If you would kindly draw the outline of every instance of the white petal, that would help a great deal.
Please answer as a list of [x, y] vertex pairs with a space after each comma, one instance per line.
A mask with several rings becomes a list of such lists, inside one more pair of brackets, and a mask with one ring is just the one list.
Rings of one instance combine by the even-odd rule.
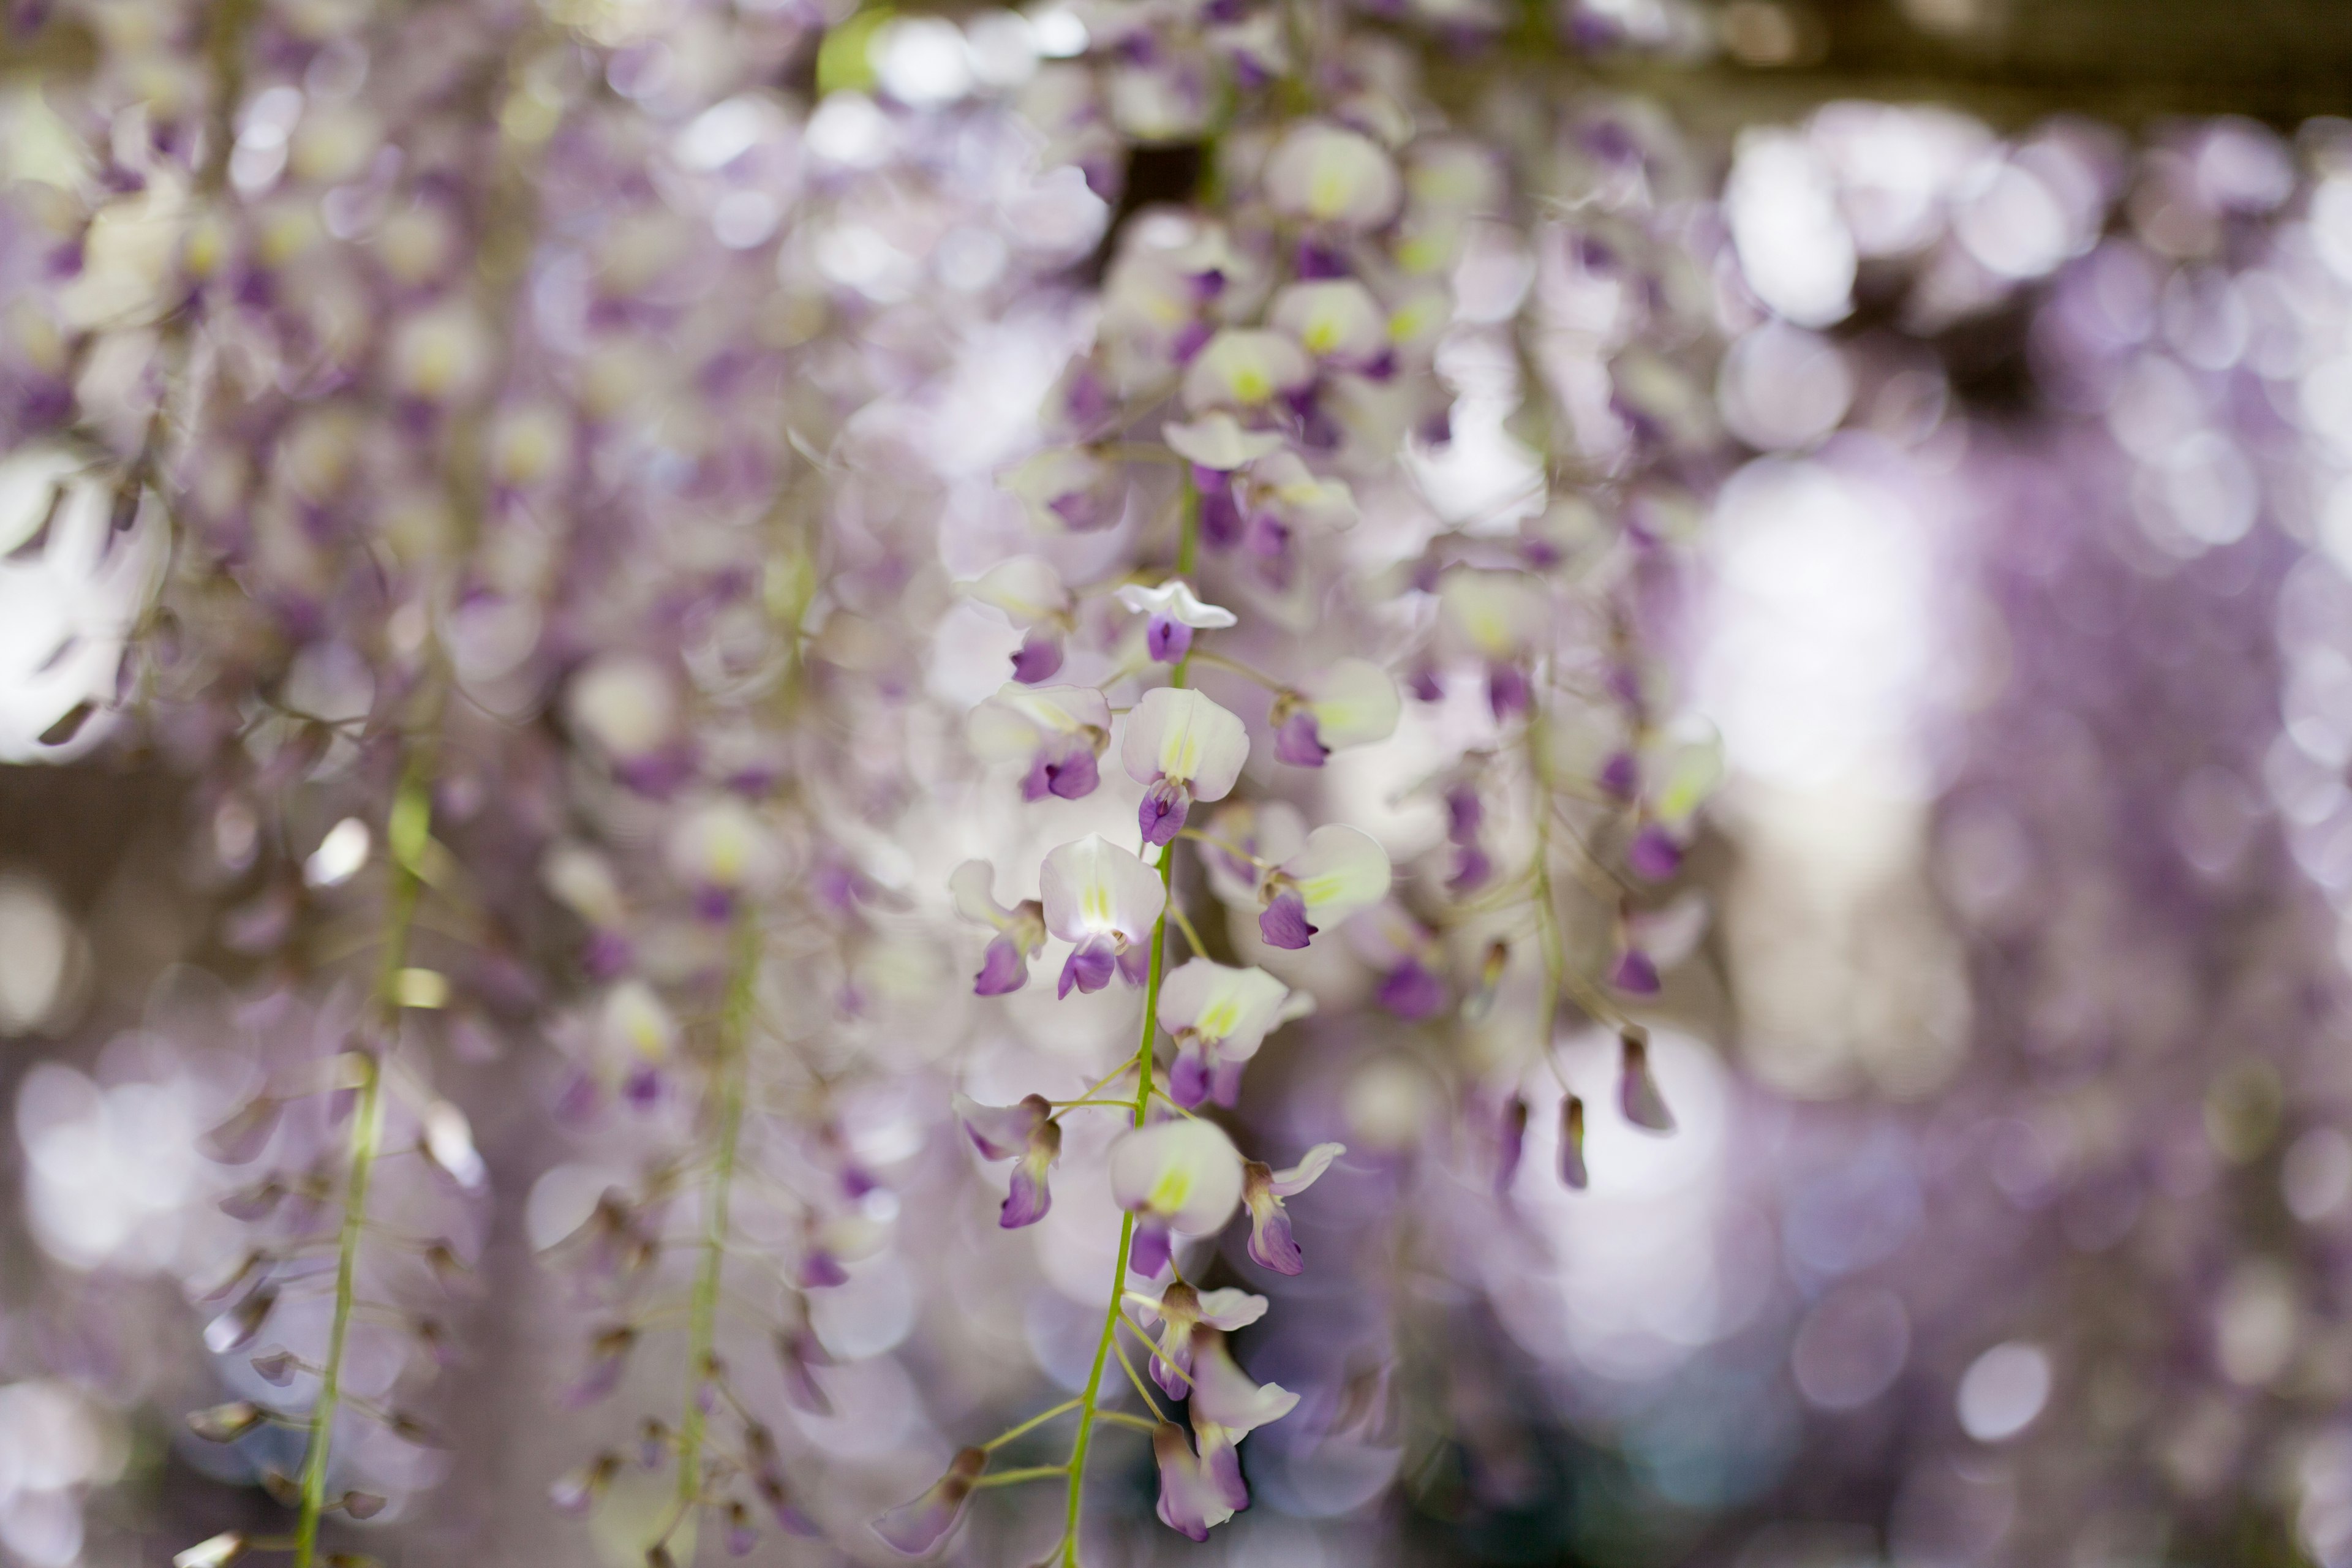
[[1389, 155], [1367, 137], [1327, 123], [1310, 121], [1293, 130], [1269, 156], [1265, 172], [1265, 185], [1275, 208], [1285, 215], [1360, 229], [1378, 226], [1395, 213], [1402, 198], [1402, 180]]
[[676, 713], [677, 697], [668, 672], [650, 659], [634, 654], [604, 655], [573, 677], [568, 689], [566, 709], [574, 724], [590, 734], [609, 754], [625, 759], [641, 756], [657, 749], [670, 735]]
[[1287, 1198], [1307, 1189], [1323, 1174], [1335, 1159], [1346, 1152], [1346, 1145], [1337, 1142], [1325, 1142], [1314, 1146], [1302, 1158], [1297, 1165], [1273, 1173], [1271, 1182], [1272, 1190], [1277, 1197]]
[[1300, 688], [1316, 720], [1318, 737], [1324, 746], [1333, 749], [1383, 741], [1392, 734], [1402, 714], [1402, 700], [1394, 680], [1378, 666], [1360, 658], [1341, 658]]
[[1348, 529], [1357, 521], [1358, 510], [1352, 491], [1344, 481], [1317, 476], [1296, 453], [1285, 449], [1251, 466], [1246, 478], [1253, 491], [1294, 522], [1331, 529]]
[[992, 895], [993, 868], [990, 862], [982, 859], [971, 859], [961, 864], [947, 880], [955, 909], [965, 920], [998, 927], [1010, 916], [1010, 911], [996, 902]]
[[1248, 730], [1240, 719], [1199, 692], [1187, 689], [1158, 688], [1146, 694], [1129, 718], [1121, 746], [1121, 762], [1131, 777], [1146, 785], [1161, 777], [1185, 782], [1196, 801], [1214, 801], [1228, 794], [1249, 753]]
[[1237, 616], [1230, 610], [1201, 601], [1183, 580], [1176, 577], [1154, 588], [1130, 583], [1117, 589], [1117, 598], [1127, 608], [1138, 614], [1162, 615], [1189, 626], [1210, 629], [1229, 627], [1237, 624]]
[[1229, 1288], [1199, 1292], [1200, 1321], [1216, 1329], [1230, 1331], [1247, 1326], [1262, 1318], [1269, 1307], [1267, 1298], [1238, 1289]]
[[1267, 317], [1272, 325], [1293, 335], [1315, 357], [1353, 364], [1369, 363], [1389, 346], [1388, 323], [1376, 300], [1362, 284], [1349, 278], [1297, 283], [1287, 286], [1276, 296]]
[[[1280, 864], [1303, 849], [1307, 837], [1304, 819], [1297, 807], [1285, 801], [1234, 802], [1219, 809], [1204, 831], [1211, 837], [1251, 852], [1270, 864]], [[1255, 912], [1257, 908], [1258, 876], [1255, 868], [1233, 865], [1233, 856], [1211, 844], [1202, 846], [1213, 891], [1228, 905]]]
[[602, 1032], [614, 1047], [629, 1050], [651, 1060], [660, 1060], [668, 1055], [676, 1041], [678, 1028], [673, 1016], [652, 988], [642, 981], [631, 980], [617, 984], [607, 993], [603, 1011]]
[[959, 585], [963, 594], [1002, 610], [1017, 621], [1024, 624], [1064, 615], [1071, 608], [1071, 596], [1054, 565], [1039, 557], [1024, 555], [1013, 557], [990, 569], [977, 580]]
[[1055, 734], [1071, 734], [1090, 727], [1108, 733], [1112, 724], [1108, 700], [1098, 689], [1071, 685], [1032, 687], [1007, 682], [990, 700], [1020, 714], [1040, 731]]
[[1196, 412], [1221, 407], [1257, 408], [1280, 395], [1307, 385], [1314, 377], [1314, 367], [1302, 348], [1286, 334], [1262, 329], [1225, 329], [1211, 339], [1188, 367], [1182, 386], [1184, 406]]
[[748, 805], [731, 796], [720, 796], [686, 816], [672, 835], [669, 848], [672, 867], [686, 879], [713, 888], [762, 889], [775, 882], [783, 867], [783, 850], [774, 833]]
[[1280, 868], [1297, 885], [1311, 918], [1319, 928], [1386, 896], [1393, 875], [1387, 852], [1369, 835], [1355, 827], [1337, 824], [1321, 826], [1310, 834], [1304, 848]]
[[1544, 625], [1546, 608], [1540, 588], [1522, 574], [1458, 568], [1446, 574], [1439, 584], [1440, 604], [1447, 619], [1477, 654], [1492, 658], [1507, 658], [1518, 653]]
[[1220, 1045], [1222, 1056], [1243, 1059], [1254, 1055], [1269, 1031], [1282, 1020], [1290, 988], [1261, 968], [1233, 968], [1204, 958], [1194, 958], [1164, 978], [1157, 1016], [1161, 1026], [1173, 1034], [1189, 1028], [1204, 1041]]
[[1146, 939], [1161, 912], [1165, 896], [1159, 877], [1132, 853], [1109, 843], [1096, 834], [1061, 846], [1046, 856], [1041, 873], [1041, 891], [1047, 930], [1064, 940], [1076, 942], [1092, 935], [1118, 932], [1132, 942]]
[[1230, 414], [1218, 410], [1186, 424], [1170, 423], [1163, 426], [1163, 437], [1171, 448], [1197, 466], [1218, 471], [1230, 471], [1282, 448], [1286, 439], [1276, 433], [1245, 431]]
[[1170, 1121], [1125, 1133], [1110, 1147], [1108, 1171], [1115, 1198], [1123, 1209], [1153, 1214], [1168, 1222], [1171, 1229], [1186, 1235], [1206, 1235], [1222, 1227], [1240, 1201], [1243, 1176], [1239, 1153], [1223, 1130], [1209, 1121], [1186, 1119]]
[[1685, 826], [1722, 781], [1726, 768], [1720, 732], [1704, 720], [1693, 717], [1676, 722], [1647, 770], [1654, 781], [1653, 787], [1657, 816], [1670, 826]]
[[1291, 1412], [1300, 1397], [1275, 1384], [1257, 1385], [1235, 1364], [1220, 1333], [1207, 1333], [1197, 1337], [1193, 1368], [1192, 1409], [1195, 1417], [1226, 1428], [1237, 1438]]

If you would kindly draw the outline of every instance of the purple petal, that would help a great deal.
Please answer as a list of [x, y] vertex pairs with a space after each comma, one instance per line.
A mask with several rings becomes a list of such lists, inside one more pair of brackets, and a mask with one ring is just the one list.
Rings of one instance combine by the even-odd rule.
[[837, 1287], [846, 1282], [849, 1277], [839, 1260], [828, 1252], [820, 1248], [814, 1248], [803, 1258], [798, 1273], [798, 1283], [803, 1289]]
[[1040, 760], [1047, 792], [1059, 799], [1076, 800], [1090, 795], [1099, 784], [1099, 773], [1097, 756], [1088, 742], [1074, 738], [1063, 754], [1053, 761]]
[[1406, 684], [1416, 699], [1423, 702], [1433, 703], [1443, 700], [1444, 685], [1434, 667], [1424, 665], [1412, 671]]
[[1108, 984], [1117, 963], [1112, 940], [1108, 936], [1094, 936], [1075, 948], [1066, 962], [1057, 984], [1057, 997], [1066, 998], [1073, 987], [1089, 994], [1101, 990]]
[[1639, 785], [1638, 763], [1631, 752], [1620, 752], [1612, 755], [1604, 763], [1597, 778], [1600, 787], [1612, 797], [1621, 800], [1632, 800]]
[[1683, 849], [1664, 828], [1654, 824], [1643, 827], [1629, 844], [1626, 854], [1627, 866], [1638, 876], [1649, 881], [1663, 881], [1674, 877], [1681, 866]]
[[1236, 1512], [1249, 1508], [1250, 1497], [1239, 1466], [1237, 1450], [1232, 1434], [1222, 1426], [1203, 1426], [1200, 1427], [1202, 1468], [1226, 1507]]
[[1319, 929], [1307, 922], [1303, 898], [1294, 889], [1286, 889], [1276, 897], [1258, 918], [1262, 935], [1270, 946], [1289, 950], [1304, 950]]
[[1154, 781], [1146, 791], [1139, 808], [1139, 826], [1144, 843], [1154, 846], [1164, 846], [1173, 839], [1184, 825], [1191, 802], [1189, 792], [1184, 784], [1163, 777]]
[[1029, 977], [1028, 963], [1020, 942], [1009, 933], [1001, 933], [991, 942], [984, 954], [983, 964], [975, 980], [974, 994], [984, 996], [1005, 994], [1021, 989]]
[[1230, 1109], [1237, 1104], [1240, 1082], [1244, 1062], [1236, 1058], [1220, 1058], [1213, 1062], [1210, 1078], [1209, 1099]]
[[835, 1408], [829, 1396], [814, 1376], [813, 1366], [828, 1363], [830, 1359], [811, 1331], [803, 1327], [778, 1331], [776, 1341], [787, 1402], [795, 1408], [820, 1415], [831, 1415]]
[[1064, 660], [1064, 647], [1059, 635], [1033, 627], [1012, 659], [1014, 681], [1032, 686], [1048, 680], [1061, 669]]
[[1515, 665], [1505, 662], [1496, 662], [1488, 666], [1487, 679], [1490, 710], [1497, 720], [1505, 720], [1527, 712], [1529, 706], [1529, 689], [1525, 673]]
[[1658, 994], [1662, 987], [1661, 980], [1654, 961], [1640, 949], [1629, 947], [1621, 955], [1612, 972], [1610, 983], [1614, 988], [1630, 994], [1647, 996]]
[[1163, 615], [1153, 615], [1147, 624], [1146, 645], [1150, 657], [1157, 662], [1172, 665], [1181, 660], [1190, 651], [1193, 636], [1193, 627]]
[[1444, 984], [1416, 960], [1410, 959], [1386, 975], [1377, 992], [1379, 1005], [1406, 1022], [1416, 1022], [1434, 1015], [1445, 1005]]
[[1251, 1204], [1252, 1230], [1246, 1249], [1249, 1257], [1262, 1266], [1286, 1276], [1297, 1276], [1303, 1271], [1303, 1253], [1294, 1238], [1291, 1223], [1280, 1200], [1270, 1195]]
[[1458, 895], [1472, 891], [1484, 885], [1491, 876], [1492, 868], [1491, 860], [1483, 849], [1473, 844], [1458, 848], [1455, 871], [1448, 883], [1449, 890]]
[[1214, 1514], [1221, 1519], [1225, 1513], [1219, 1487], [1205, 1472], [1181, 1426], [1163, 1421], [1156, 1427], [1152, 1441], [1160, 1483], [1157, 1511], [1162, 1522], [1197, 1542], [1206, 1542]]
[[1289, 714], [1276, 730], [1276, 753], [1278, 761], [1294, 765], [1320, 768], [1329, 752], [1320, 742], [1318, 726], [1312, 712], [1301, 710]]
[[1155, 1278], [1169, 1264], [1171, 1249], [1170, 1232], [1162, 1222], [1148, 1218], [1139, 1220], [1135, 1230], [1130, 1248], [1129, 1265], [1130, 1271], [1146, 1279]]
[[260, 1155], [279, 1119], [281, 1102], [265, 1094], [246, 1105], [203, 1135], [198, 1143], [199, 1150], [209, 1159], [226, 1164], [247, 1164]]
[[1006, 1229], [1020, 1228], [1042, 1219], [1052, 1206], [1048, 1183], [1050, 1167], [1058, 1157], [1062, 1144], [1059, 1124], [1046, 1120], [1033, 1134], [1028, 1149], [1013, 1172], [1009, 1194], [1001, 1209], [1000, 1226]]
[[1467, 785], [1458, 785], [1447, 792], [1445, 801], [1448, 816], [1448, 839], [1459, 847], [1473, 844], [1483, 822], [1483, 803], [1475, 789]]
[[1189, 1038], [1181, 1044], [1171, 1067], [1169, 1084], [1170, 1096], [1181, 1106], [1188, 1110], [1197, 1107], [1209, 1095], [1210, 1072], [1199, 1042]]

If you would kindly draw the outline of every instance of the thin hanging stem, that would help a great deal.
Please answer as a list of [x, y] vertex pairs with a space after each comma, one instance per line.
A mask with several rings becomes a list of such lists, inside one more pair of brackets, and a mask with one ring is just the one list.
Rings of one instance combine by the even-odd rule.
[[[366, 1205], [372, 1169], [381, 1149], [383, 1117], [383, 1064], [380, 1058], [362, 1053], [363, 1069], [351, 1136], [351, 1156], [338, 1242], [334, 1302], [327, 1356], [320, 1370], [320, 1390], [309, 1415], [307, 1445], [301, 1477], [299, 1510], [293, 1547], [296, 1568], [312, 1568], [320, 1518], [324, 1511], [332, 1424], [342, 1395], [342, 1374], [349, 1328], [357, 1303], [356, 1273], [360, 1247], [366, 1230]], [[423, 881], [415, 869], [419, 847], [429, 834], [431, 802], [423, 753], [411, 752], [391, 810], [386, 838], [393, 850], [385, 935], [375, 999], [384, 1028], [384, 1049], [389, 1050], [399, 1016], [398, 978], [404, 967]]]
[[[1063, 1568], [1078, 1568], [1085, 1474], [1105, 1373], [1119, 1324], [1136, 1222], [1133, 1212], [1125, 1212], [1122, 1219], [1109, 1299], [1087, 1383], [1081, 1396], [1079, 1421], [1069, 1462], [1066, 1531], [1060, 1552]], [[1172, 841], [1162, 848], [1158, 867], [1163, 895], [1163, 910], [1151, 933], [1150, 961], [1135, 1062], [1139, 1083], [1132, 1107], [1132, 1127], [1142, 1128], [1152, 1096], [1157, 1004], [1165, 968], [1168, 907], [1173, 899], [1172, 876], [1175, 846]], [[1179, 573], [1190, 575], [1197, 551], [1199, 496], [1188, 472], [1183, 486], [1178, 559]], [[1186, 684], [1190, 654], [1174, 666], [1171, 685], [1180, 689]]]
[[719, 1031], [714, 1075], [718, 1100], [718, 1142], [715, 1162], [706, 1190], [703, 1254], [689, 1308], [688, 1393], [678, 1431], [677, 1519], [681, 1521], [698, 1504], [701, 1488], [701, 1458], [706, 1420], [700, 1399], [701, 1384], [711, 1361], [729, 1233], [729, 1200], [736, 1168], [746, 1096], [747, 1037], [761, 948], [759, 928], [748, 910], [738, 918], [735, 962]]

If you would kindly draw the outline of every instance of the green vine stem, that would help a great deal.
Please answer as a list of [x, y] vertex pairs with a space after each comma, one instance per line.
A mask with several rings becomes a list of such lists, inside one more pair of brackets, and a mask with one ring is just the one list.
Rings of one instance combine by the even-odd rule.
[[[335, 1295], [327, 1355], [320, 1370], [320, 1389], [310, 1414], [298, 1521], [293, 1547], [296, 1568], [312, 1568], [320, 1518], [324, 1512], [333, 1419], [341, 1402], [341, 1379], [350, 1323], [356, 1305], [356, 1273], [373, 1167], [382, 1145], [383, 1113], [383, 1065], [380, 1054], [361, 1051], [363, 1067], [351, 1134], [350, 1159], [338, 1243]], [[431, 805], [427, 770], [420, 752], [410, 752], [386, 822], [391, 877], [382, 962], [374, 1001], [384, 1052], [393, 1046], [401, 1008], [400, 985], [423, 884], [419, 869], [429, 837]]]
[[718, 1115], [716, 1159], [707, 1191], [701, 1259], [689, 1306], [688, 1390], [677, 1440], [678, 1484], [671, 1531], [692, 1515], [701, 1498], [701, 1452], [707, 1422], [699, 1394], [710, 1370], [729, 1232], [729, 1202], [736, 1167], [746, 1098], [749, 1031], [761, 948], [759, 928], [748, 912], [738, 917], [734, 963], [719, 1026], [713, 1068]]

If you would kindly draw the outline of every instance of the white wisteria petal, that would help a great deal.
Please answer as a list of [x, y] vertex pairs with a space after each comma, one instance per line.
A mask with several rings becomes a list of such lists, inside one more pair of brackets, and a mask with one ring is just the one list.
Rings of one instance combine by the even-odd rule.
[[1194, 628], [1225, 628], [1236, 625], [1238, 617], [1230, 610], [1201, 601], [1181, 578], [1172, 578], [1154, 588], [1130, 583], [1118, 588], [1116, 595], [1121, 605], [1136, 613], [1160, 616]]
[[1290, 988], [1260, 967], [1236, 968], [1194, 957], [1164, 978], [1156, 1016], [1171, 1036], [1188, 1032], [1226, 1058], [1244, 1059], [1255, 1055], [1270, 1031], [1286, 1019], [1286, 1007], [1292, 998]]
[[1227, 1288], [1199, 1292], [1199, 1321], [1222, 1331], [1232, 1331], [1254, 1323], [1265, 1315], [1269, 1306], [1267, 1297], [1234, 1288]]
[[1108, 735], [1112, 724], [1108, 700], [1097, 689], [1075, 686], [1030, 687], [1009, 682], [974, 709], [966, 721], [967, 739], [974, 753], [986, 762], [997, 763], [1027, 760], [1034, 752], [1041, 736], [1077, 735], [1090, 727]]
[[1460, 568], [1446, 573], [1439, 584], [1440, 605], [1447, 621], [1476, 653], [1492, 659], [1507, 659], [1521, 652], [1544, 626], [1547, 608], [1541, 588], [1523, 574]]
[[971, 598], [1002, 610], [1017, 622], [1026, 624], [1066, 616], [1074, 601], [1055, 567], [1037, 556], [1023, 555], [1006, 559], [974, 580], [958, 585]]
[[785, 849], [774, 831], [750, 805], [732, 796], [720, 796], [689, 812], [673, 832], [669, 845], [671, 867], [686, 880], [710, 889], [761, 890], [772, 887], [785, 868]]
[[1342, 1142], [1323, 1142], [1311, 1147], [1297, 1165], [1272, 1173], [1271, 1186], [1276, 1196], [1286, 1198], [1295, 1195], [1311, 1186], [1347, 1149]]
[[1129, 774], [1146, 785], [1162, 778], [1183, 782], [1195, 800], [1214, 801], [1229, 793], [1249, 754], [1247, 728], [1239, 718], [1194, 689], [1161, 687], [1148, 692], [1129, 717], [1121, 746], [1121, 760]]
[[1253, 491], [1290, 522], [1334, 530], [1350, 528], [1360, 515], [1352, 491], [1344, 481], [1317, 476], [1294, 451], [1284, 450], [1253, 464], [1245, 476]]
[[1219, 809], [1204, 830], [1210, 841], [1200, 845], [1213, 891], [1231, 907], [1250, 910], [1257, 908], [1260, 870], [1235, 849], [1276, 867], [1300, 851], [1307, 842], [1307, 823], [1297, 808], [1287, 801], [1234, 801]]
[[1176, 1233], [1197, 1236], [1216, 1232], [1232, 1215], [1241, 1200], [1243, 1175], [1241, 1156], [1228, 1136], [1213, 1122], [1185, 1118], [1123, 1133], [1110, 1147], [1108, 1170], [1115, 1199], [1123, 1209], [1157, 1217]]
[[609, 755], [625, 760], [645, 756], [661, 747], [672, 735], [678, 700], [670, 673], [654, 660], [633, 653], [601, 656], [572, 678], [566, 695], [566, 710], [574, 725], [590, 734]]
[[1392, 867], [1385, 849], [1367, 833], [1348, 825], [1333, 824], [1314, 829], [1302, 850], [1279, 868], [1297, 888], [1310, 918], [1323, 926], [1355, 910], [1370, 906], [1386, 896], [1392, 879]]
[[601, 1026], [604, 1038], [615, 1048], [625, 1048], [652, 1061], [665, 1058], [676, 1044], [679, 1029], [674, 1016], [653, 988], [641, 980], [627, 980], [615, 984], [606, 994], [602, 1012]]
[[1182, 384], [1182, 402], [1195, 413], [1218, 408], [1257, 408], [1279, 395], [1303, 388], [1314, 380], [1315, 368], [1304, 350], [1286, 333], [1263, 329], [1224, 329], [1211, 339], [1189, 365]]
[[1316, 358], [1360, 367], [1375, 362], [1391, 344], [1387, 317], [1369, 289], [1352, 278], [1293, 283], [1276, 293], [1267, 315], [1271, 325], [1292, 335]]
[[1041, 893], [1047, 930], [1064, 941], [1081, 942], [1091, 936], [1115, 934], [1138, 942], [1148, 937], [1163, 909], [1165, 895], [1159, 876], [1131, 853], [1094, 834], [1058, 847], [1046, 857], [1041, 871]]
[[1256, 1384], [1240, 1369], [1226, 1348], [1222, 1332], [1202, 1332], [1196, 1336], [1192, 1373], [1192, 1412], [1197, 1422], [1209, 1423], [1224, 1429], [1234, 1441], [1287, 1415], [1297, 1404], [1300, 1396], [1276, 1384]]
[[1278, 433], [1245, 430], [1227, 411], [1213, 410], [1189, 423], [1168, 423], [1161, 433], [1170, 448], [1198, 467], [1217, 471], [1231, 471], [1282, 448], [1286, 440]]
[[1382, 741], [1393, 734], [1402, 710], [1402, 696], [1393, 679], [1378, 666], [1361, 658], [1343, 658], [1301, 684], [1299, 690], [1314, 717], [1321, 744], [1332, 749]]
[[976, 858], [963, 862], [949, 876], [948, 884], [954, 908], [962, 918], [977, 923], [1000, 926], [1012, 918], [1013, 911], [997, 903], [993, 896], [994, 868], [990, 861]]
[[1402, 195], [1402, 179], [1389, 154], [1367, 136], [1322, 121], [1308, 121], [1292, 130], [1269, 155], [1264, 175], [1266, 193], [1276, 210], [1285, 216], [1358, 230], [1378, 227], [1396, 214]]

